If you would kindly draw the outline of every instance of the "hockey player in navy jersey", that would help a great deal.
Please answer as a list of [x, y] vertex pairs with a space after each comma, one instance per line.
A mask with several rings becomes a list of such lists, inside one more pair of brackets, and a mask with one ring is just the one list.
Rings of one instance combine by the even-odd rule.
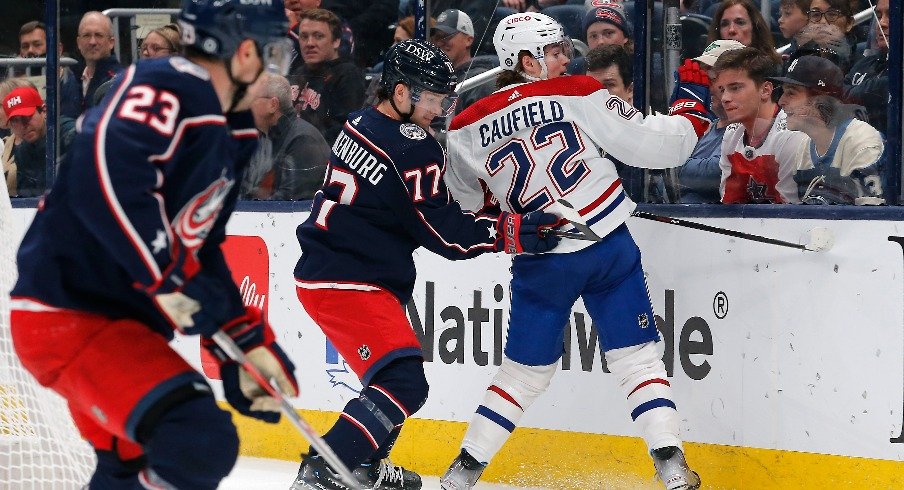
[[[485, 188], [494, 194], [504, 212], [556, 211], [563, 197], [602, 240], [597, 242], [565, 238], [551, 254], [515, 256], [512, 271], [510, 318], [503, 362], [470, 423], [460, 454], [440, 481], [445, 490], [471, 489], [486, 466], [514, 430], [525, 410], [546, 390], [564, 350], [563, 335], [573, 304], [580, 297], [597, 327], [609, 370], [617, 377], [632, 417], [646, 442], [659, 477], [668, 489], [697, 489], [701, 480], [686, 465], [679, 436], [679, 420], [665, 368], [639, 251], [625, 223], [635, 206], [625, 193], [609, 155], [631, 166], [658, 168], [678, 166], [686, 160], [709, 123], [707, 78], [696, 63], [681, 69], [671, 114], [645, 117], [623, 100], [610, 94], [597, 80], [586, 76], [562, 77], [570, 58], [571, 44], [557, 21], [541, 13], [514, 14], [500, 20], [493, 39], [504, 71], [497, 80], [500, 90], [472, 105], [452, 121], [448, 138], [449, 162], [445, 179], [452, 195], [465, 209], [476, 211], [483, 207]], [[603, 413], [610, 407], [597, 407]]]
[[278, 406], [208, 339], [220, 329], [231, 335], [266, 378], [274, 378], [287, 395], [297, 395], [294, 367], [277, 344], [259, 310], [245, 307], [220, 250], [228, 218], [234, 208], [244, 166], [255, 148], [257, 133], [249, 108], [253, 95], [248, 88], [266, 68], [284, 73], [289, 61], [285, 41], [286, 20], [282, 0], [255, 2], [232, 0], [185, 0], [179, 17], [187, 56], [144, 60], [129, 68], [100, 105], [88, 111], [81, 120], [73, 146], [50, 192], [44, 197], [18, 252], [19, 279], [12, 293], [12, 337], [22, 364], [44, 385], [66, 397], [76, 425], [97, 452], [97, 465], [88, 489], [214, 489], [231, 470], [237, 458], [238, 438], [229, 414], [218, 407], [206, 380], [167, 345], [176, 332], [202, 335], [202, 342], [219, 360], [226, 399], [242, 414], [274, 423], [279, 419]]
[[[486, 252], [539, 253], [554, 248], [559, 238], [539, 232], [558, 223], [558, 217], [542, 212], [525, 214], [503, 213], [497, 216], [466, 214], [449, 196], [442, 178], [445, 167], [445, 153], [428, 129], [434, 117], [450, 115], [454, 108], [456, 76], [449, 58], [437, 47], [425, 41], [408, 40], [395, 45], [386, 56], [377, 105], [352, 114], [334, 143], [325, 184], [314, 198], [311, 215], [296, 231], [303, 252], [295, 270], [298, 297], [306, 310], [361, 380], [363, 387], [359, 397], [349, 402], [335, 425], [323, 437], [366, 488], [422, 488], [419, 475], [388, 462], [388, 454], [405, 420], [425, 403], [428, 390], [421, 347], [404, 312], [416, 281], [412, 251], [422, 246], [449, 259], [466, 259]], [[310, 453], [303, 458], [293, 489], [345, 489], [317, 454]]]

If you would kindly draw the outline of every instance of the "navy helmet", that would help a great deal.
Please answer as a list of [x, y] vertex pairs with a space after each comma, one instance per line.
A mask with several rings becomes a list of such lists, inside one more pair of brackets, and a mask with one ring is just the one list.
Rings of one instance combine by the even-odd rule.
[[442, 50], [430, 42], [412, 39], [400, 42], [390, 48], [385, 58], [381, 81], [381, 85], [388, 94], [392, 93], [398, 83], [403, 83], [413, 91], [424, 90], [441, 94], [452, 94], [458, 81], [452, 62]]
[[184, 46], [191, 46], [206, 54], [222, 59], [228, 59], [232, 57], [241, 42], [246, 39], [253, 39], [266, 55], [268, 45], [272, 45], [285, 40], [288, 29], [288, 20], [285, 13], [283, 0], [183, 0], [179, 20], [182, 31], [182, 41]]

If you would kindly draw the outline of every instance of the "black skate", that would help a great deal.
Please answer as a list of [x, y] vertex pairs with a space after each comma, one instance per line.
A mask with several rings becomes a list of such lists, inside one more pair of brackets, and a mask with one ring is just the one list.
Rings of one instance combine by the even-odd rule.
[[487, 465], [479, 462], [464, 449], [462, 449], [460, 454], [453, 462], [447, 471], [440, 480], [442, 490], [467, 490], [473, 488]]
[[389, 489], [420, 490], [422, 487], [422, 482], [420, 476], [416, 473], [394, 464], [388, 458], [377, 462], [366, 462], [354, 470], [353, 474], [358, 480], [364, 489], [368, 490]]
[[678, 447], [672, 446], [655, 449], [651, 452], [658, 479], [664, 483], [666, 490], [690, 490], [699, 489], [701, 482], [699, 475], [695, 472], [689, 469], [682, 451]]
[[348, 486], [344, 484], [338, 474], [333, 471], [319, 455], [305, 455], [302, 460], [297, 476], [289, 490], [350, 490]]

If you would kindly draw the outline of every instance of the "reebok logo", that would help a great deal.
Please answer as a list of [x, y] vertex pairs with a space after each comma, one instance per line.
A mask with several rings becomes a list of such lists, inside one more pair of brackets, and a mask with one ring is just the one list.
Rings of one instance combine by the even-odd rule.
[[522, 96], [516, 89], [508, 98], [507, 100], [510, 101], [512, 101]]
[[360, 123], [361, 119], [361, 116], [357, 116], [352, 122], [352, 124], [356, 126]]

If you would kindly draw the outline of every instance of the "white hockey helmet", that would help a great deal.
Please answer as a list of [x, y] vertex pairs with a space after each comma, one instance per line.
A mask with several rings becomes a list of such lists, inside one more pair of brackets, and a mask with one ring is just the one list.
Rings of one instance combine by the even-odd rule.
[[512, 14], [502, 19], [497, 26], [493, 39], [494, 45], [500, 60], [500, 66], [506, 70], [515, 71], [519, 61], [519, 53], [525, 50], [540, 62], [542, 73], [540, 78], [546, 78], [548, 72], [544, 57], [544, 47], [554, 44], [561, 43], [567, 54], [571, 58], [573, 51], [571, 40], [565, 34], [563, 27], [553, 18], [545, 14], [533, 12]]

